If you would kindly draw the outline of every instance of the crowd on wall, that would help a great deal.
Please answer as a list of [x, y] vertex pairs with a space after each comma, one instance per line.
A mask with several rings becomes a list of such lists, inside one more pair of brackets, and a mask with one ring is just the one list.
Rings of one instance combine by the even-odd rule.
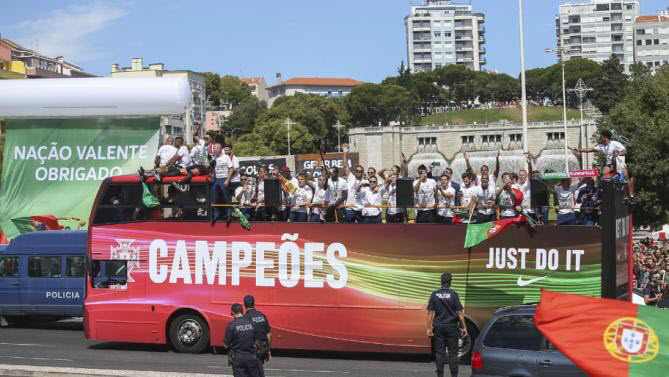
[[643, 295], [645, 304], [655, 306], [662, 308], [669, 308], [669, 242], [652, 240], [648, 237], [642, 240], [635, 241], [633, 247], [634, 254], [633, 275], [634, 279], [633, 284], [638, 291], [638, 293]]

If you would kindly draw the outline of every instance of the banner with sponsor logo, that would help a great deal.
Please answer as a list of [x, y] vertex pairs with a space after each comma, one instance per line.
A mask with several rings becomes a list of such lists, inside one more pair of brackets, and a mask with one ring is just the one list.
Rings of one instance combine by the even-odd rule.
[[[305, 172], [313, 174], [313, 178], [317, 178], [321, 175], [318, 166], [322, 161], [320, 154], [305, 154], [296, 156], [296, 172]], [[329, 169], [336, 167], [339, 169], [340, 175], [344, 175], [344, 166], [343, 153], [329, 153], [324, 155], [325, 166]], [[351, 169], [359, 163], [359, 153], [348, 153], [348, 165]]]
[[87, 221], [93, 201], [102, 180], [110, 176], [132, 173], [140, 166], [151, 167], [158, 147], [160, 117], [120, 118], [97, 117], [69, 119], [7, 119], [6, 138], [4, 150], [4, 160], [0, 185], [0, 230], [10, 239], [21, 232], [12, 220], [37, 215], [53, 215], [59, 218], [72, 217]]
[[[380, 225], [255, 223], [250, 231], [224, 224], [207, 225], [195, 223], [147, 223], [94, 227], [92, 234], [92, 258], [102, 260], [129, 259], [127, 293], [151, 301], [167, 297], [165, 312], [184, 306], [209, 313], [216, 318], [227, 316], [231, 303], [240, 302], [246, 294], [254, 295], [259, 308], [272, 319], [273, 326], [281, 335], [273, 344], [278, 348], [326, 349], [355, 351], [430, 352], [429, 340], [425, 335], [425, 306], [432, 291], [440, 287], [440, 274], [447, 270], [453, 274], [453, 288], [459, 293], [468, 317], [482, 326], [498, 307], [539, 301], [541, 288], [600, 297], [602, 283], [600, 230], [595, 227], [543, 227], [537, 232], [524, 225], [512, 226], [502, 233], [467, 250], [462, 248], [466, 227], [462, 225], [418, 225], [388, 224]], [[110, 321], [120, 313], [122, 301], [103, 292], [88, 295], [90, 323]], [[97, 333], [100, 339], [124, 341], [118, 326], [106, 334]], [[212, 328], [212, 341], [216, 346], [223, 337], [223, 325]], [[137, 325], [129, 322], [127, 332], [135, 334]], [[114, 254], [120, 247], [133, 251], [123, 254]]]
[[269, 158], [265, 159], [258, 159], [240, 160], [240, 173], [255, 177], [257, 175], [259, 167], [263, 165], [267, 167], [270, 172], [275, 166], [280, 170], [287, 165], [286, 158]]

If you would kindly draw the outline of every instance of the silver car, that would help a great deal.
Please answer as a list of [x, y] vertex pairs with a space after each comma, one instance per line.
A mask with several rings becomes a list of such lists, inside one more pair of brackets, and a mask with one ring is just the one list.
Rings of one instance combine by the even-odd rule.
[[512, 307], [503, 308], [496, 311], [476, 340], [471, 358], [472, 377], [507, 377], [511, 376], [534, 377], [587, 377], [587, 375], [544, 338], [533, 322], [536, 305], [521, 305]]

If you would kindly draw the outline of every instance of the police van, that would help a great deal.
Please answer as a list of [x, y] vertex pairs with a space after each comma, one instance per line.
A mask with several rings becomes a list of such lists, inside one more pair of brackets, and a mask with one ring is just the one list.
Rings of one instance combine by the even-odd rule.
[[85, 295], [85, 255], [88, 237], [86, 231], [43, 231], [20, 234], [7, 245], [0, 247], [0, 317], [11, 320], [31, 317], [54, 319], [83, 316], [83, 303]]

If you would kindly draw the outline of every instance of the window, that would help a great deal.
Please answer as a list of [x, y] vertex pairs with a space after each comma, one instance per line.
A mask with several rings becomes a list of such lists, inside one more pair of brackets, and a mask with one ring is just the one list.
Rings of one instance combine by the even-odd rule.
[[148, 191], [147, 195], [151, 195], [158, 201], [159, 205], [152, 208], [147, 207], [142, 201], [143, 189], [141, 185], [137, 183], [112, 184], [108, 186], [99, 205], [96, 210], [94, 221], [96, 225], [131, 222], [138, 221], [207, 221], [208, 217], [209, 195], [209, 184], [203, 182], [185, 185], [165, 183], [147, 183]]
[[611, 6], [611, 10], [622, 10], [622, 4], [620, 3], [612, 3]]
[[652, 41], [651, 39], [647, 39], [645, 42], [646, 47], [647, 46], [652, 45]]
[[93, 286], [96, 288], [108, 288], [121, 286], [125, 286], [127, 282], [127, 261], [121, 260], [109, 260], [103, 261], [97, 260], [92, 262], [91, 267], [91, 273], [93, 281]]
[[19, 258], [12, 256], [7, 256], [3, 257], [0, 257], [0, 278], [14, 277], [18, 277], [18, 268]]
[[542, 337], [533, 322], [533, 317], [530, 315], [511, 315], [498, 318], [489, 330], [484, 341], [484, 346], [489, 347], [523, 350], [538, 351], [541, 347]]
[[653, 42], [654, 45], [659, 45], [660, 43], [659, 39], [654, 39]]
[[441, 32], [434, 32], [434, 36], [437, 37], [441, 37]]
[[83, 277], [85, 270], [85, 257], [81, 256], [67, 256], [66, 259], [66, 268], [65, 273], [66, 277]]
[[640, 35], [644, 35], [645, 33], [645, 29], [637, 29], [636, 32], [636, 34]]
[[637, 40], [637, 45], [640, 46], [642, 45], [642, 40]]
[[31, 256], [28, 260], [28, 273], [29, 277], [45, 277], [56, 278], [61, 277], [61, 258], [58, 256]]
[[597, 4], [596, 9], [596, 11], [609, 11], [610, 9], [609, 4]]
[[444, 35], [446, 37], [451, 37], [451, 32], [445, 32]]

